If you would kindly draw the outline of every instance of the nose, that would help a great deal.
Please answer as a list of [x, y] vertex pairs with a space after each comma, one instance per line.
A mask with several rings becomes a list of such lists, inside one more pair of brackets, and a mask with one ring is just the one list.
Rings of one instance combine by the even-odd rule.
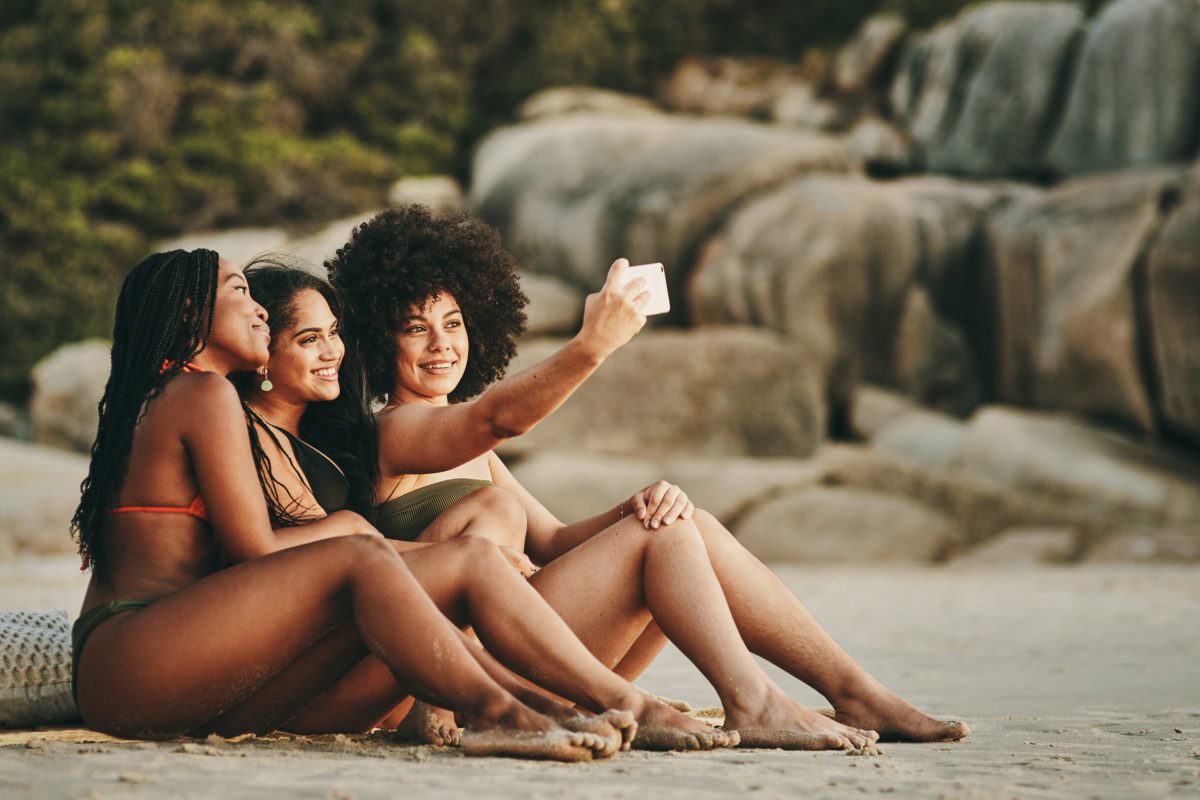
[[324, 361], [340, 361], [343, 356], [346, 348], [340, 339], [323, 338], [319, 357]]
[[257, 317], [264, 322], [267, 322], [268, 318], [268, 313], [260, 304], [254, 303], [254, 312]]
[[449, 337], [443, 331], [435, 330], [430, 338], [429, 349], [434, 352], [440, 352], [449, 348], [450, 344]]

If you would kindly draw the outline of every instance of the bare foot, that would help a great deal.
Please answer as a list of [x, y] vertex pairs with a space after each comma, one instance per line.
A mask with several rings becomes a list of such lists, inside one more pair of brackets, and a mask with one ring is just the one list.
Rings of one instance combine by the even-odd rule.
[[409, 712], [393, 732], [393, 740], [400, 742], [412, 742], [437, 746], [456, 746], [460, 744], [462, 732], [455, 723], [453, 712], [432, 706], [417, 700]]
[[638, 728], [638, 724], [633, 712], [620, 710], [609, 710], [597, 715], [571, 707], [545, 696], [538, 692], [519, 686], [514, 692], [520, 701], [533, 710], [550, 718], [568, 730], [590, 732], [605, 736], [615, 736], [615, 748], [621, 750], [629, 750]]
[[612, 744], [610, 750], [604, 753], [602, 757], [609, 757], [623, 750], [629, 750], [637, 732], [638, 725], [632, 713], [627, 711], [610, 710], [598, 715], [581, 713], [567, 708], [567, 713], [554, 719], [567, 730], [593, 733], [603, 737]]
[[607, 734], [569, 730], [547, 717], [514, 700], [493, 714], [485, 714], [471, 719], [461, 738], [462, 749], [468, 756], [499, 756], [567, 761], [589, 761], [594, 759], [611, 757], [619, 748], [620, 734], [606, 722]]
[[879, 732], [880, 741], [931, 742], [943, 742], [959, 740], [970, 733], [970, 727], [964, 722], [938, 720], [923, 713], [897, 695], [884, 688], [872, 696], [861, 699], [856, 698], [836, 703], [833, 719], [850, 726], [867, 727]]
[[848, 725], [806, 708], [780, 691], [773, 691], [755, 707], [736, 709], [727, 706], [723, 729], [740, 732], [742, 748], [776, 748], [802, 750], [840, 749], [860, 749], [874, 744], [879, 738], [875, 731]]
[[740, 739], [736, 732], [716, 729], [706, 723], [687, 716], [650, 697], [646, 697], [642, 709], [637, 715], [639, 727], [633, 745], [633, 749], [656, 750], [705, 750], [737, 746]]
[[606, 738], [593, 733], [570, 731], [561, 728], [545, 732], [517, 731], [500, 727], [476, 732], [469, 730], [462, 735], [462, 748], [466, 755], [479, 757], [486, 756], [510, 757], [565, 761], [588, 761], [598, 757], [608, 757], [614, 749]]

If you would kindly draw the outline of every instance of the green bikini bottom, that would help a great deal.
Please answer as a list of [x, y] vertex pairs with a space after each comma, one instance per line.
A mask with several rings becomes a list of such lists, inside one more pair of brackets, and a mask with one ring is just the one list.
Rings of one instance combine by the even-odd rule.
[[72, 627], [72, 693], [77, 702], [78, 669], [83, 646], [96, 627], [111, 617], [124, 612], [139, 610], [152, 604], [152, 600], [116, 600], [99, 605], [82, 614]]

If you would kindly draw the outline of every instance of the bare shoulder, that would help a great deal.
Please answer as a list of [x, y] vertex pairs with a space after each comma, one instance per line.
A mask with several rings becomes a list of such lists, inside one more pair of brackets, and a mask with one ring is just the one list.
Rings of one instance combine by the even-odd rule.
[[198, 426], [202, 430], [216, 423], [233, 419], [241, 426], [244, 416], [240, 399], [233, 384], [223, 376], [212, 373], [185, 373], [171, 379], [153, 404], [160, 407], [155, 409], [158, 413], [173, 416], [181, 415], [190, 423], [188, 427]]

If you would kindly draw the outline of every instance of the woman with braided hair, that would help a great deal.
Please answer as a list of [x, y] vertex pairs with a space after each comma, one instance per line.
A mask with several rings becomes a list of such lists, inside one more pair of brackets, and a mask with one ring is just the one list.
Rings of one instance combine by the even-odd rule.
[[[74, 690], [82, 717], [90, 727], [117, 735], [152, 738], [185, 734], [267, 732], [299, 718], [369, 654], [402, 686], [423, 700], [452, 709], [470, 725], [462, 744], [470, 755], [508, 755], [573, 760], [612, 755], [635, 727], [629, 714], [609, 714], [596, 724], [571, 730], [518, 699], [503, 684], [512, 678], [492, 668], [438, 609], [393, 547], [351, 510], [341, 510], [305, 524], [273, 528], [259, 482], [245, 415], [228, 373], [259, 369], [269, 360], [266, 312], [251, 298], [244, 273], [209, 250], [153, 254], [130, 271], [120, 292], [114, 325], [111, 373], [100, 406], [100, 423], [73, 528], [92, 576], [74, 632]], [[553, 640], [564, 632], [528, 612], [529, 598], [515, 597], [507, 607], [477, 610], [481, 627], [506, 630], [494, 638], [500, 652], [518, 651], [517, 642]], [[592, 688], [568, 685], [573, 677], [553, 647], [548, 673], [583, 695]], [[596, 689], [589, 696], [597, 708], [628, 699]], [[463, 549], [488, 564], [496, 550], [474, 546]]]

